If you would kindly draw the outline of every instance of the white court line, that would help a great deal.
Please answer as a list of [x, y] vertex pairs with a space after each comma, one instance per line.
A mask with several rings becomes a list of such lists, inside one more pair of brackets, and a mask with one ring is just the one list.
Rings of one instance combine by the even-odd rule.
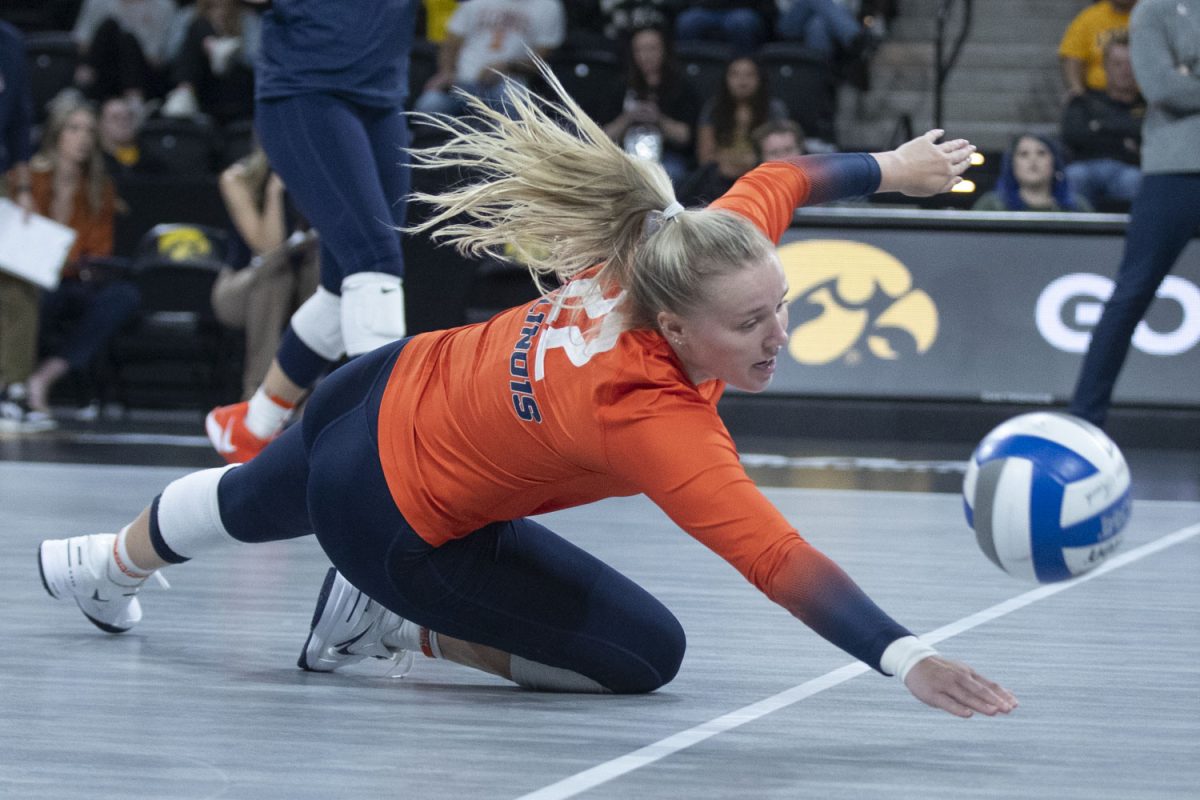
[[[853, 662], [800, 685], [668, 737], [632, 752], [588, 769], [522, 796], [517, 800], [560, 800], [571, 797], [674, 754], [719, 734], [729, 731], [850, 680], [870, 670], [864, 663]], [[1079, 585], [1199, 535], [1200, 523], [1177, 530], [1123, 554], [1112, 556], [1097, 568], [1069, 582], [1044, 585], [935, 630], [919, 638], [932, 644], [939, 642], [1006, 615], [1045, 598]]]
[[964, 474], [969, 463], [966, 459], [954, 460], [907, 460], [881, 457], [833, 456], [792, 457], [774, 454], [744, 453], [739, 456], [741, 462], [747, 467], [766, 468], [855, 471], [902, 472], [928, 472], [952, 474]]

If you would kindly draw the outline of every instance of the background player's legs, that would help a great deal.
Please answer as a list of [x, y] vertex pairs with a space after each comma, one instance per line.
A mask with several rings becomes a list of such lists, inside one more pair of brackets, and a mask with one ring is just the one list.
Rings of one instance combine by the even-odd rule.
[[1113, 389], [1127, 355], [1134, 331], [1153, 300], [1157, 290], [1200, 224], [1200, 175], [1146, 175], [1140, 193], [1132, 206], [1124, 253], [1113, 292], [1092, 335], [1069, 409], [1072, 413], [1103, 427], [1110, 406]]
[[258, 124], [262, 132], [264, 147], [298, 205], [322, 236], [322, 286], [332, 294], [342, 295], [341, 322], [346, 353], [353, 356], [404, 336], [402, 279], [404, 268], [399, 233], [394, 229], [403, 223], [410, 182], [406, 149], [409, 141], [406, 120], [396, 109], [360, 106], [322, 95], [312, 95], [262, 103]]
[[210, 414], [205, 426], [218, 451], [231, 461], [248, 461], [277, 433], [296, 404], [328, 366], [344, 354], [357, 355], [404, 336], [403, 258], [396, 226], [403, 224], [410, 182], [407, 153], [408, 131], [405, 119], [396, 109], [365, 107], [317, 94], [260, 102], [256, 122], [267, 155], [299, 207], [321, 235], [321, 284], [316, 293], [293, 315], [261, 389], [247, 403], [223, 407]]

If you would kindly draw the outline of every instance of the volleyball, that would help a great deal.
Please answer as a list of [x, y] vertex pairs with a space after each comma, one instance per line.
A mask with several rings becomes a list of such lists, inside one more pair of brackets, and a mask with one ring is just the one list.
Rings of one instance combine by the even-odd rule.
[[1130, 474], [1120, 449], [1102, 430], [1080, 418], [1057, 412], [1027, 413], [1005, 421], [984, 437], [970, 459], [963, 485], [964, 511], [982, 552], [1008, 574], [1041, 584], [1071, 579], [1096, 567], [1118, 548], [1131, 511]]

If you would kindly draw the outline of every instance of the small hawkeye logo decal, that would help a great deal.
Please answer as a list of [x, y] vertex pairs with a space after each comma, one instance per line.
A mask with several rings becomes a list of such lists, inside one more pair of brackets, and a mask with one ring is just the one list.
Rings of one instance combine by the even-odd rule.
[[158, 239], [157, 244], [159, 253], [171, 261], [183, 261], [194, 258], [202, 258], [208, 256], [212, 253], [212, 244], [201, 229], [189, 227], [180, 227], [163, 233]]
[[936, 339], [938, 330], [938, 310], [927, 292], [914, 288], [911, 274], [902, 262], [883, 250], [867, 244], [838, 240], [809, 240], [780, 246], [778, 253], [789, 282], [788, 300], [793, 323], [788, 350], [793, 359], [804, 365], [824, 365], [840, 358], [851, 365], [864, 359], [864, 349], [876, 359], [891, 360], [928, 351]]

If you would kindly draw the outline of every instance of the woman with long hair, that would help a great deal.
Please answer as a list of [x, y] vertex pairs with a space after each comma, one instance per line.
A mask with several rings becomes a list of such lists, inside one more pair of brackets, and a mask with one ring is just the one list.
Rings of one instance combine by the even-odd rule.
[[788, 109], [780, 99], [771, 96], [765, 75], [756, 61], [750, 57], [738, 57], [727, 65], [725, 76], [716, 95], [707, 101], [700, 112], [696, 135], [696, 156], [699, 167], [694, 187], [684, 191], [692, 196], [685, 199], [706, 202], [724, 192], [738, 178], [756, 165], [757, 159], [751, 135], [754, 130], [764, 123], [788, 118]]
[[93, 268], [92, 260], [112, 257], [117, 197], [113, 183], [107, 172], [97, 131], [98, 117], [90, 105], [66, 96], [53, 111], [38, 152], [30, 164], [35, 208], [42, 214], [74, 229], [77, 236], [64, 265], [59, 286], [42, 297], [41, 326], [42, 347], [49, 352], [27, 380], [28, 402], [31, 409], [48, 415], [50, 390], [66, 373], [88, 369], [116, 333], [137, 314], [141, 296], [131, 282], [110, 276], [106, 270]]
[[760, 166], [709, 208], [684, 210], [661, 166], [626, 154], [568, 97], [542, 64], [561, 101], [552, 105], [514, 87], [512, 119], [473, 99], [474, 120], [428, 118], [450, 137], [441, 147], [414, 153], [422, 167], [467, 169], [479, 179], [414, 198], [435, 208], [419, 227], [469, 253], [499, 255], [514, 242], [546, 293], [483, 323], [415, 336], [358, 358], [331, 374], [313, 393], [304, 417], [247, 465], [198, 472], [174, 482], [121, 532], [45, 541], [40, 548], [41, 573], [52, 596], [73, 599], [93, 622], [112, 632], [129, 629], [141, 616], [135, 590], [153, 571], [228, 544], [316, 535], [332, 562], [298, 666], [326, 673], [373, 656], [389, 658], [411, 650], [490, 672], [533, 690], [638, 693], [653, 691], [676, 676], [686, 641], [678, 619], [643, 587], [528, 517], [609, 497], [644, 493], [688, 533], [731, 563], [748, 581], [836, 645], [887, 675], [898, 674], [915, 697], [959, 716], [1006, 713], [1016, 705], [1011, 694], [963, 664], [944, 659], [880, 610], [841, 569], [805, 541], [746, 475], [714, 405], [727, 384], [756, 393], [769, 385], [787, 335], [786, 279], [774, 247], [799, 204], [878, 190], [927, 194], [947, 190], [965, 168], [972, 148], [962, 139], [935, 145], [935, 131], [888, 153], [804, 157]]
[[605, 131], [628, 152], [638, 153], [638, 143], [645, 140], [656, 141], [658, 145], [649, 155], [659, 161], [675, 183], [679, 183], [687, 175], [693, 160], [693, 134], [698, 108], [696, 96], [674, 57], [671, 38], [662, 27], [651, 26], [636, 29], [629, 35], [626, 47], [626, 91], [622, 111], [604, 126]]
[[256, 149], [224, 170], [219, 177], [219, 188], [235, 234], [230, 264], [221, 270], [212, 288], [212, 306], [220, 324], [245, 333], [245, 359], [243, 371], [243, 400], [248, 400], [261, 385], [276, 354], [289, 318], [315, 290], [320, 275], [316, 232], [291, 211], [282, 179], [273, 171], [262, 147]]

